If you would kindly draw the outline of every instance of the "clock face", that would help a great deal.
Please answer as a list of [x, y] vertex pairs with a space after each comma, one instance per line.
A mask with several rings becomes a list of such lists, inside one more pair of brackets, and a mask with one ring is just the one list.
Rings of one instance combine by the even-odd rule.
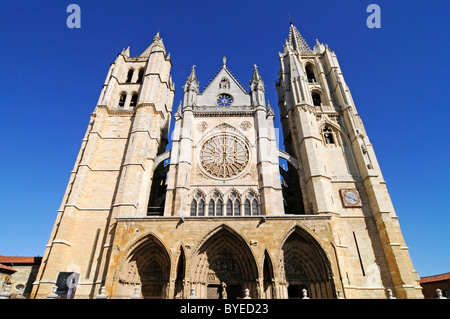
[[212, 137], [206, 141], [205, 141], [201, 149], [200, 158], [202, 167], [207, 174], [214, 177], [225, 179], [235, 177], [245, 169], [249, 161], [249, 147], [242, 139], [233, 135], [222, 134]]
[[356, 204], [358, 201], [358, 196], [353, 192], [350, 191], [346, 193], [345, 196], [346, 201], [350, 203], [351, 204]]
[[362, 205], [359, 193], [356, 189], [343, 189], [345, 190], [341, 190], [341, 196], [345, 207], [361, 207]]

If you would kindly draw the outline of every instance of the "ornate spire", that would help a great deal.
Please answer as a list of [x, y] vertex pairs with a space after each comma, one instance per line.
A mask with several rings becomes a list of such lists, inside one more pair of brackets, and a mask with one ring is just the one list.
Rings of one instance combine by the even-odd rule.
[[123, 55], [129, 57], [130, 55], [130, 48], [128, 45], [127, 49], [124, 48], [121, 53]]
[[191, 72], [186, 82], [186, 84], [194, 84], [198, 87], [199, 84], [197, 79], [195, 70], [196, 66], [197, 65], [193, 65], [191, 69]]
[[254, 106], [263, 105], [264, 107], [265, 103], [265, 97], [264, 99], [265, 92], [265, 86], [263, 81], [259, 73], [256, 65], [254, 65], [254, 69], [253, 73], [252, 80], [250, 83], [250, 88], [252, 104]]
[[311, 52], [311, 50], [309, 46], [297, 29], [292, 23], [292, 20], [291, 22], [289, 32], [289, 43], [293, 50], [297, 50], [300, 52]]
[[144, 57], [148, 57], [152, 52], [161, 51], [165, 52], [165, 48], [163, 43], [163, 39], [160, 36], [160, 32], [158, 31], [156, 35], [153, 37], [153, 41], [151, 45], [139, 56]]
[[262, 81], [262, 79], [258, 71], [257, 66], [256, 64], [253, 65], [254, 69], [254, 70], [252, 78], [252, 82], [255, 82]]
[[199, 82], [198, 82], [195, 70], [196, 65], [193, 65], [191, 71], [191, 72], [183, 88], [184, 88], [185, 96], [185, 106], [192, 106], [196, 104], [197, 99], [197, 95], [199, 92]]
[[153, 38], [153, 42], [156, 42], [161, 40], [160, 35], [159, 29], [157, 33]]
[[182, 101], [180, 101], [178, 108], [175, 114], [174, 115], [175, 120], [176, 120], [182, 117]]

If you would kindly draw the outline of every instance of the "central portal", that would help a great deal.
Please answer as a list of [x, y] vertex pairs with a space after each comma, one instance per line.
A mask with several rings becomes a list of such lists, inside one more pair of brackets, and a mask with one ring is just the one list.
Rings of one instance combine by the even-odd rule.
[[256, 264], [252, 254], [248, 246], [237, 233], [226, 227], [221, 227], [208, 238], [200, 248], [197, 255], [191, 271], [193, 280], [192, 283], [196, 288], [199, 293], [199, 298], [217, 299], [235, 299], [242, 298], [244, 289], [248, 288], [251, 294], [256, 298], [256, 285], [257, 273]]

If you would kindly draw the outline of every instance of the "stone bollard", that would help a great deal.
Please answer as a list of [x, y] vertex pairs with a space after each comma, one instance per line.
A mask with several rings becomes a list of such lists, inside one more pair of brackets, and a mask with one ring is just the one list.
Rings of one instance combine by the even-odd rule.
[[391, 289], [387, 289], [388, 300], [389, 299], [396, 299], [393, 295], [392, 290]]
[[307, 291], [308, 290], [304, 289], [302, 291], [303, 296], [302, 299], [309, 299], [311, 298], [307, 297]]
[[436, 288], [437, 298], [435, 299], [448, 299], [442, 295], [442, 290], [438, 288], [437, 290]]
[[343, 295], [341, 290], [337, 290], [337, 295], [338, 295], [337, 299], [344, 299], [343, 296]]
[[57, 288], [56, 284], [54, 287], [53, 285], [52, 292], [52, 293], [48, 295], [47, 294], [47, 299], [57, 299], [60, 297], [56, 294]]
[[249, 290], [247, 287], [244, 291], [244, 298], [242, 299], [251, 299], [250, 295], [249, 294]]
[[196, 297], [195, 293], [195, 289], [193, 286], [191, 289], [191, 295], [187, 298], [190, 299], [198, 299], [198, 297]]
[[135, 291], [134, 295], [129, 298], [131, 299], [142, 299], [140, 292], [140, 288], [139, 287], [135, 287]]
[[96, 296], [96, 299], [107, 299], [107, 295], [105, 295], [105, 288], [103, 285], [100, 289], [100, 294]]

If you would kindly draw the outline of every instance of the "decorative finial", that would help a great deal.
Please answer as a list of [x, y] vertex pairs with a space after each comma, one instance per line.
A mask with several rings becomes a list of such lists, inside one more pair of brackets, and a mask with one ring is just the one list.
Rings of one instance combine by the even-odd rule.
[[224, 55], [223, 60], [223, 65], [225, 68], [226, 64], [226, 58]]
[[195, 70], [196, 66], [197, 65], [193, 65], [191, 69], [193, 72]]
[[290, 25], [292, 25], [294, 20], [294, 18], [290, 16], [292, 15], [289, 14]]
[[257, 65], [255, 63], [253, 66], [256, 71], [257, 69]]
[[159, 41], [160, 39], [160, 34], [159, 29], [157, 33], [153, 38], [153, 42]]

